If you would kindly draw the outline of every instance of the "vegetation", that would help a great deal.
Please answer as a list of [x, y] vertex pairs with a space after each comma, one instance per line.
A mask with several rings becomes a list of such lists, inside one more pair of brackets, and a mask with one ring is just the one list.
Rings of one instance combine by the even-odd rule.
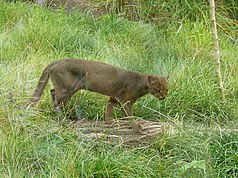
[[[215, 65], [213, 59], [213, 46], [209, 15], [209, 5], [203, 2], [187, 1], [170, 1], [165, 3], [158, 1], [155, 7], [159, 7], [159, 14], [164, 20], [153, 21], [148, 14], [146, 6], [136, 13], [140, 17], [133, 21], [128, 19], [125, 13], [118, 14], [112, 10], [99, 16], [94, 16], [88, 11], [65, 11], [62, 7], [54, 9], [21, 2], [8, 2], [0, 0], [0, 74], [1, 78], [0, 89], [0, 177], [171, 177], [238, 177], [238, 147], [237, 118], [238, 106], [238, 79], [237, 75], [238, 67], [238, 48], [237, 7], [236, 1], [225, 1], [219, 4], [217, 20], [220, 44], [222, 72], [225, 90], [225, 100], [221, 102], [215, 79]], [[159, 101], [152, 96], [147, 95], [139, 100], [134, 108], [136, 115], [145, 119], [152, 119], [168, 122], [174, 125], [176, 132], [172, 134], [166, 133], [149, 145], [130, 148], [119, 145], [112, 145], [96, 140], [90, 140], [82, 137], [76, 129], [70, 127], [66, 120], [60, 121], [56, 120], [52, 111], [53, 104], [47, 91], [36, 109], [28, 108], [24, 105], [33, 92], [43, 68], [50, 62], [58, 59], [70, 57], [101, 61], [125, 68], [145, 73], [170, 76], [170, 86], [169, 95], [165, 101]], [[103, 114], [107, 97], [94, 93], [83, 91], [73, 97], [71, 104], [72, 108], [79, 103], [86, 118], [93, 119], [103, 119]], [[96, 6], [99, 1], [90, 1]], [[120, 117], [120, 113], [115, 113], [115, 117]], [[150, 19], [141, 18], [150, 17]]]

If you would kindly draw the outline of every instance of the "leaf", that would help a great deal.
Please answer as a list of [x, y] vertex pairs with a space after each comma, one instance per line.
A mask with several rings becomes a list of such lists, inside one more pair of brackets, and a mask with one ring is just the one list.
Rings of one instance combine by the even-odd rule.
[[196, 169], [201, 169], [205, 170], [206, 167], [205, 160], [200, 160], [196, 161], [198, 160], [194, 160], [190, 163], [185, 163], [180, 169], [181, 172], [184, 173], [189, 169], [193, 168]]

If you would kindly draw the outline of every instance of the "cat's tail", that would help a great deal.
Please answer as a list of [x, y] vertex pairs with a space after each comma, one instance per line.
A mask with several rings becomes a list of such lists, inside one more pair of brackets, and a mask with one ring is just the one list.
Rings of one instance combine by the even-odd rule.
[[40, 99], [49, 80], [50, 74], [50, 68], [57, 62], [52, 62], [54, 63], [49, 64], [44, 70], [41, 75], [38, 83], [33, 95], [32, 96], [28, 102], [31, 106], [33, 103], [33, 105], [37, 103]]

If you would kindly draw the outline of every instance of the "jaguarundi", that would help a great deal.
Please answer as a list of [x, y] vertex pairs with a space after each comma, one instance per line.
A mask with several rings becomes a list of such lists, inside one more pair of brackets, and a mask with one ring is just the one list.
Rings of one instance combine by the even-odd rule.
[[[122, 105], [122, 110], [125, 116], [132, 116], [133, 114], [132, 107], [136, 100], [146, 94], [150, 93], [161, 100], [165, 98], [168, 92], [168, 77], [143, 74], [133, 71], [124, 69], [105, 63], [94, 61], [75, 59], [63, 59], [51, 63], [44, 69], [34, 93], [29, 103], [34, 103], [38, 102], [50, 78], [53, 84], [54, 89], [51, 90], [51, 95], [54, 102], [55, 111], [59, 112], [68, 102], [74, 93], [81, 89], [87, 90], [110, 96], [105, 113], [105, 120], [110, 123], [114, 107], [118, 104]], [[133, 129], [138, 131], [142, 129], [140, 123], [132, 119], [131, 124]]]

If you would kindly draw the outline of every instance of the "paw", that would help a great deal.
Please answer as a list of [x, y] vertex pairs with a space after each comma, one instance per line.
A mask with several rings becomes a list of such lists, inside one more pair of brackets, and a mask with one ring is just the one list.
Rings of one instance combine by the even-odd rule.
[[141, 123], [140, 122], [136, 122], [134, 119], [131, 123], [131, 126], [134, 132], [139, 132], [139, 133], [143, 131], [144, 129]]
[[111, 119], [106, 119], [105, 122], [106, 124], [110, 125], [114, 123], [115, 121]]

